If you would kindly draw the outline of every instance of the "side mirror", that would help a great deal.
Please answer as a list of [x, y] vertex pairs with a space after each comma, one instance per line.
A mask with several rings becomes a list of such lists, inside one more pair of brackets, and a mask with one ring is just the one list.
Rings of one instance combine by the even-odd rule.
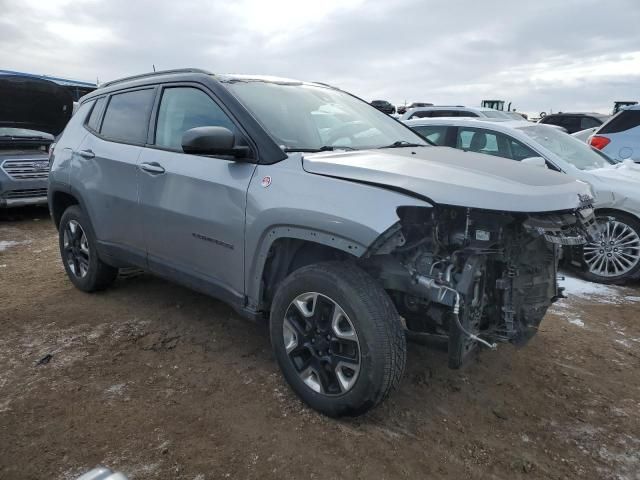
[[191, 128], [183, 134], [182, 141], [182, 148], [184, 152], [190, 154], [231, 156], [237, 158], [248, 158], [250, 155], [250, 149], [246, 146], [237, 146], [235, 143], [235, 134], [225, 127], [211, 126]]
[[525, 164], [538, 167], [544, 168], [548, 168], [546, 162], [546, 160], [542, 157], [531, 157], [522, 160], [522, 163]]

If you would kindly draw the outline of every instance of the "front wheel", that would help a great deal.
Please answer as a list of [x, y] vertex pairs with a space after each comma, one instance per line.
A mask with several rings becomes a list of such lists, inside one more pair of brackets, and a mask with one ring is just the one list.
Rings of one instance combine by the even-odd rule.
[[365, 272], [355, 266], [339, 262], [328, 262], [303, 267], [287, 277], [279, 287], [272, 304], [270, 324], [271, 341], [276, 358], [287, 382], [303, 401], [313, 408], [329, 416], [360, 415], [380, 403], [399, 383], [406, 361], [406, 341], [399, 315], [387, 293]]
[[77, 205], [73, 205], [65, 210], [61, 218], [59, 229], [59, 244], [62, 260], [67, 274], [72, 283], [79, 289], [86, 292], [91, 292], [104, 289], [114, 281], [118, 273], [118, 269], [105, 264], [98, 256], [96, 239], [88, 219], [82, 209]]
[[616, 212], [606, 216], [598, 216], [597, 221], [601, 228], [601, 234], [598, 240], [583, 247], [583, 263], [584, 267], [583, 274], [588, 280], [600, 283], [611, 284], [621, 284], [640, 278], [640, 222], [634, 216]]

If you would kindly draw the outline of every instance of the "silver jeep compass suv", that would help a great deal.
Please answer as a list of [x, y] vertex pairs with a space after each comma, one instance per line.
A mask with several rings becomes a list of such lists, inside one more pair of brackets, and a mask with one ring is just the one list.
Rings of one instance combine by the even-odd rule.
[[358, 98], [331, 86], [270, 77], [215, 75], [198, 69], [151, 73], [108, 83], [85, 97], [54, 148], [48, 202], [59, 233], [60, 251], [68, 276], [79, 289], [89, 292], [108, 287], [121, 267], [136, 266], [228, 302], [243, 316], [269, 323], [274, 354], [290, 387], [312, 407], [330, 416], [359, 415], [381, 402], [400, 381], [406, 358], [405, 330], [448, 338], [449, 364], [456, 369], [480, 345], [492, 347], [499, 341], [523, 344], [535, 333], [549, 305], [561, 294], [555, 277], [559, 245], [582, 244], [595, 230], [589, 187], [566, 176], [495, 157], [433, 146], [408, 128]]

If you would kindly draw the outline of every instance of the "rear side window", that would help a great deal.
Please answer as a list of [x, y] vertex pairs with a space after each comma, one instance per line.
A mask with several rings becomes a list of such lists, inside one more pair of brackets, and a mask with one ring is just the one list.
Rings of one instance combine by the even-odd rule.
[[218, 126], [227, 128], [237, 135], [237, 129], [231, 120], [217, 104], [209, 96], [199, 89], [190, 87], [172, 87], [164, 90], [159, 110], [156, 130], [155, 143], [158, 146], [182, 151], [182, 136], [189, 129], [205, 126]]
[[611, 119], [609, 122], [605, 123], [597, 133], [600, 134], [610, 134], [624, 131], [640, 126], [640, 110], [623, 110]]
[[154, 89], [145, 89], [121, 93], [112, 95], [107, 106], [102, 125], [101, 134], [108, 139], [127, 143], [140, 144], [146, 143], [150, 111], [151, 111], [154, 97]]
[[475, 113], [470, 111], [464, 111], [460, 110], [460, 111], [453, 112], [453, 115], [450, 116], [470, 117], [477, 117], [479, 116]]
[[95, 103], [87, 122], [88, 127], [95, 131], [99, 131], [99, 126], [100, 128], [99, 122], [103, 109], [105, 101], [106, 101], [106, 97], [100, 97]]
[[583, 130], [596, 127], [602, 124], [602, 121], [592, 117], [584, 117], [581, 119], [581, 123], [580, 128]]
[[444, 146], [446, 139], [447, 126], [437, 125], [432, 125], [428, 126], [419, 126], [411, 127], [419, 134], [433, 143], [439, 146]]
[[432, 111], [418, 111], [411, 115], [410, 119], [425, 118], [432, 117]]

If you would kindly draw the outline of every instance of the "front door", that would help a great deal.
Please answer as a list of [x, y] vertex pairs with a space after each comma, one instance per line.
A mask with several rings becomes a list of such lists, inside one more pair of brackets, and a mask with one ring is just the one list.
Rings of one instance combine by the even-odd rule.
[[200, 126], [224, 126], [240, 136], [238, 128], [207, 92], [192, 86], [164, 87], [158, 108], [153, 148], [145, 148], [139, 159], [140, 207], [150, 270], [180, 279], [222, 298], [228, 295], [239, 298], [244, 295], [244, 235], [246, 192], [256, 165], [225, 159], [186, 154], [181, 151], [181, 139], [185, 131]]

